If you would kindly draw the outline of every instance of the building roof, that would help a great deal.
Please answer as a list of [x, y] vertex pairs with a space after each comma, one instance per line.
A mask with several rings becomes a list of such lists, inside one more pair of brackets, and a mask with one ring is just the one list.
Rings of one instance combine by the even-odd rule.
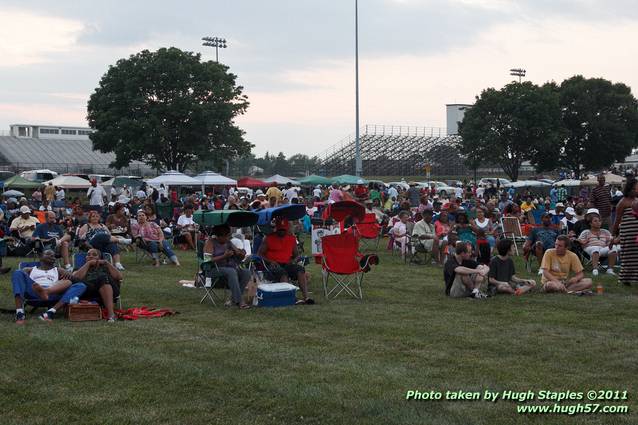
[[[45, 168], [60, 169], [61, 166], [67, 165], [80, 166], [99, 165], [106, 168], [115, 160], [115, 155], [111, 153], [102, 153], [98, 151], [94, 151], [90, 140], [48, 139], [42, 139], [7, 136], [0, 136], [0, 163], [15, 165], [25, 164], [44, 164]], [[141, 162], [133, 161], [130, 165], [141, 166]], [[31, 168], [43, 168], [39, 165]], [[143, 168], [150, 168], [144, 165]]]

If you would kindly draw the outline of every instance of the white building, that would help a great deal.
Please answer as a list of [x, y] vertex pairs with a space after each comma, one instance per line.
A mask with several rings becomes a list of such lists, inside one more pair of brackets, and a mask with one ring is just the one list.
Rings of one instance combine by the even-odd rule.
[[10, 135], [14, 137], [25, 138], [47, 139], [66, 140], [89, 140], [89, 135], [94, 131], [87, 127], [72, 127], [49, 125], [21, 124], [12, 124], [10, 127]]

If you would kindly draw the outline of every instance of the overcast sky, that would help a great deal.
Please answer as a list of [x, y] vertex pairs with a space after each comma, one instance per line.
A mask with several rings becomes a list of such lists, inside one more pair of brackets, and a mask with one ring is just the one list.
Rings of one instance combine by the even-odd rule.
[[[251, 104], [246, 115], [237, 120], [260, 156], [266, 151], [275, 152], [317, 154], [354, 133], [354, 0], [258, 0], [192, 1], [142, 0], [76, 1], [0, 0], [0, 130], [8, 130], [8, 125], [16, 122], [85, 126], [86, 102], [110, 64], [141, 50], [172, 46], [202, 53], [205, 60], [214, 59], [214, 50], [201, 46], [201, 36], [219, 36], [228, 39], [228, 48], [220, 51], [220, 61], [228, 65], [243, 86]], [[445, 127], [445, 104], [471, 102], [485, 87], [501, 87], [510, 81], [509, 68], [524, 67], [530, 80], [538, 84], [553, 80], [558, 82], [575, 74], [606, 78], [635, 88], [638, 81], [638, 0], [363, 0], [359, 1], [360, 47], [361, 125], [374, 124]]]

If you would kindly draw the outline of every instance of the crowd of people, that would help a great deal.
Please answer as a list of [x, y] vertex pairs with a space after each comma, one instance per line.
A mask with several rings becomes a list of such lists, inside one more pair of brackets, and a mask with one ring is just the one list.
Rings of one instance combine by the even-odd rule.
[[[583, 261], [591, 261], [594, 276], [598, 276], [600, 265], [606, 264], [605, 273], [615, 276], [614, 267], [620, 263], [619, 283], [628, 284], [638, 282], [638, 227], [635, 178], [629, 177], [622, 193], [605, 184], [605, 176], [600, 175], [598, 187], [570, 196], [563, 187], [553, 188], [547, 196], [493, 186], [478, 188], [470, 184], [450, 194], [441, 194], [436, 188], [411, 184], [407, 188], [374, 183], [367, 185], [334, 185], [303, 188], [273, 184], [265, 190], [247, 191], [229, 187], [208, 194], [169, 192], [166, 187], [113, 188], [108, 192], [93, 180], [83, 203], [78, 199], [67, 199], [64, 190], [50, 185], [34, 192], [30, 198], [5, 198], [0, 205], [0, 231], [4, 237], [6, 255], [26, 256], [34, 252], [40, 254], [40, 266], [15, 271], [12, 276], [18, 322], [24, 321], [23, 304], [26, 296], [46, 300], [56, 295], [60, 302], [41, 315], [42, 320], [52, 320], [60, 306], [77, 295], [100, 298], [113, 319], [112, 297], [117, 296], [124, 266], [119, 252], [132, 246], [149, 253], [154, 266], [160, 267], [162, 253], [175, 267], [180, 265], [176, 249], [195, 250], [200, 236], [204, 245], [204, 254], [226, 275], [232, 295], [229, 304], [247, 308], [241, 297], [249, 279], [239, 266], [252, 247], [269, 265], [268, 270], [276, 281], [296, 280], [302, 291], [301, 303], [312, 304], [305, 269], [297, 263], [300, 242], [294, 235], [309, 229], [310, 218], [319, 216], [327, 204], [347, 200], [359, 201], [376, 220], [382, 236], [387, 236], [387, 248], [414, 262], [423, 262], [418, 254], [429, 254], [432, 263], [443, 267], [446, 294], [452, 297], [484, 298], [494, 293], [523, 294], [538, 286], [547, 292], [585, 292], [591, 289], [592, 281], [583, 275]], [[297, 223], [278, 221], [267, 235], [253, 235], [250, 229], [232, 229], [218, 225], [210, 234], [199, 232], [193, 217], [194, 211], [232, 209], [254, 211], [289, 204], [305, 204], [308, 218]], [[530, 263], [535, 258], [539, 265], [540, 284], [517, 276], [511, 256], [516, 236], [503, 228], [503, 218], [517, 223], [527, 234], [523, 249], [524, 258]], [[85, 251], [87, 260], [83, 266], [73, 267], [72, 252]], [[239, 233], [245, 244], [231, 243], [231, 234]], [[250, 242], [260, 236], [260, 247]], [[9, 273], [9, 268], [0, 268], [0, 273]], [[59, 257], [62, 267], [54, 266]]]

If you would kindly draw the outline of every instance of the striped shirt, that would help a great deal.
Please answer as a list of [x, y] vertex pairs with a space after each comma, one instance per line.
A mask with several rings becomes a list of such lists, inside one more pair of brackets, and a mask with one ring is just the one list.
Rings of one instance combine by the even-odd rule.
[[609, 217], [611, 213], [611, 195], [609, 186], [605, 185], [603, 186], [597, 186], [592, 189], [590, 196], [590, 201], [599, 211], [601, 218]]

